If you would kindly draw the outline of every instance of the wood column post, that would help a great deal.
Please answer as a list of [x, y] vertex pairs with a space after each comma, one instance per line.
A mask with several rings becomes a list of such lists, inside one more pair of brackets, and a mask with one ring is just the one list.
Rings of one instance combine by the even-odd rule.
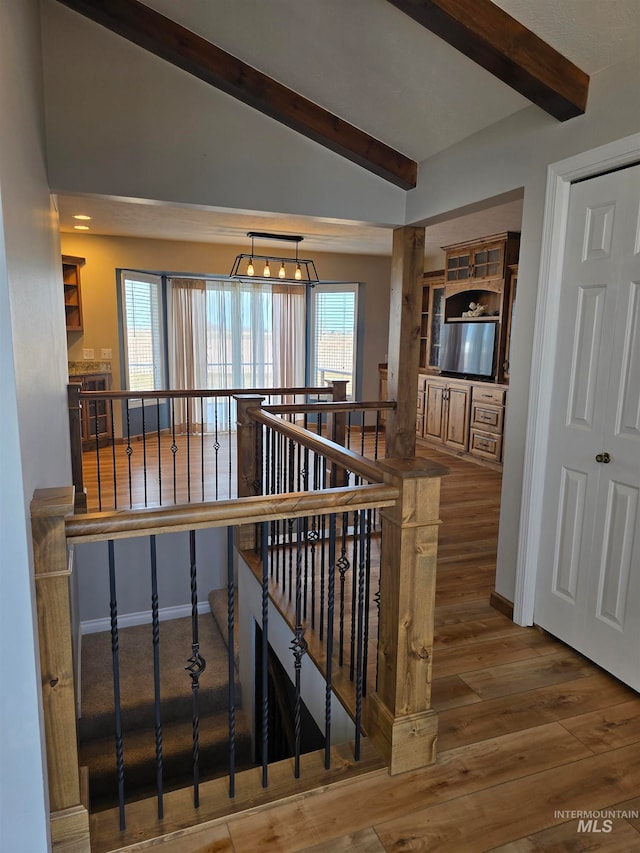
[[[261, 408], [265, 398], [261, 395], [235, 395], [237, 406], [237, 497], [244, 497], [262, 494], [262, 427], [253, 420], [248, 413], [248, 408]], [[253, 524], [237, 526], [235, 541], [236, 547], [241, 550], [255, 550], [257, 546], [257, 527]]]
[[90, 851], [88, 811], [81, 801], [77, 738], [76, 705], [72, 635], [70, 582], [71, 572], [65, 533], [65, 517], [74, 513], [73, 487], [36, 490], [31, 505], [31, 513], [40, 658], [53, 851]]
[[72, 482], [75, 489], [75, 513], [87, 513], [87, 497], [83, 482], [82, 447], [82, 428], [81, 424], [82, 414], [79, 394], [82, 389], [82, 383], [72, 382], [68, 384], [68, 402], [71, 458], [72, 476]]
[[441, 478], [449, 469], [422, 458], [388, 459], [379, 463], [384, 472], [385, 481], [399, 488], [400, 495], [396, 505], [382, 510], [382, 548], [380, 562], [380, 600], [377, 692], [371, 696], [368, 732], [388, 760], [392, 775], [425, 766], [434, 762], [437, 731], [437, 713], [431, 709], [431, 683], [440, 487]]
[[419, 362], [419, 339], [420, 333], [421, 287], [424, 270], [424, 245], [425, 233], [423, 227], [404, 226], [394, 229], [391, 280], [388, 351], [387, 399], [398, 402], [396, 409], [388, 411], [386, 421], [386, 456], [390, 458], [410, 458], [415, 455], [416, 439], [417, 385]]

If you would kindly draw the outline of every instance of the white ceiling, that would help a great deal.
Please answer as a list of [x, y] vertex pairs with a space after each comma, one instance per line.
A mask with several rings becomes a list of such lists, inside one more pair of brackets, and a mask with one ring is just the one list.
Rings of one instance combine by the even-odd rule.
[[[143, 0], [147, 4], [418, 162], [529, 105], [522, 97], [384, 0]], [[238, 244], [245, 244], [248, 229], [305, 235], [305, 250], [390, 254], [391, 229], [367, 223], [341, 222], [240, 211], [171, 206], [124, 199], [60, 196], [58, 200], [62, 231], [73, 231], [73, 213], [91, 214], [90, 233]], [[498, 4], [590, 75], [640, 50], [640, 0], [495, 0]], [[521, 227], [521, 200], [511, 200], [492, 209], [427, 228], [427, 256], [448, 243]]]

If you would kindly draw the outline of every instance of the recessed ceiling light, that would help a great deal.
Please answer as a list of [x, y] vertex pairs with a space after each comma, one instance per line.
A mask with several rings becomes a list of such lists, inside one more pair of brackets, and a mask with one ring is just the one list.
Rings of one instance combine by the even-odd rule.
[[74, 229], [79, 230], [89, 230], [89, 226], [83, 225], [76, 225], [75, 224]]
[[73, 215], [74, 219], [86, 221], [91, 220], [92, 217], [87, 215], [82, 214]]

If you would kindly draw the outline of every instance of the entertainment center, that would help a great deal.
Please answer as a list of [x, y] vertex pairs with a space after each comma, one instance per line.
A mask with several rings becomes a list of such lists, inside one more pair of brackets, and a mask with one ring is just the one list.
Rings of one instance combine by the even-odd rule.
[[[480, 239], [445, 246], [445, 269], [424, 274], [420, 299], [420, 343], [416, 433], [419, 440], [496, 468], [501, 468], [509, 373], [511, 321], [517, 282], [520, 233], [505, 232]], [[386, 399], [386, 365], [380, 365], [380, 398]]]

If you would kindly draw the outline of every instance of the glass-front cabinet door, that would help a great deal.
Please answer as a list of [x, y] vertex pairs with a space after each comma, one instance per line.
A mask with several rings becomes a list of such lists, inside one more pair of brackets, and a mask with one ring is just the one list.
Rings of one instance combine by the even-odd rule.
[[440, 361], [441, 335], [442, 325], [444, 321], [445, 293], [445, 286], [431, 287], [430, 300], [430, 308], [429, 315], [430, 319], [429, 354], [428, 367], [438, 367]]

